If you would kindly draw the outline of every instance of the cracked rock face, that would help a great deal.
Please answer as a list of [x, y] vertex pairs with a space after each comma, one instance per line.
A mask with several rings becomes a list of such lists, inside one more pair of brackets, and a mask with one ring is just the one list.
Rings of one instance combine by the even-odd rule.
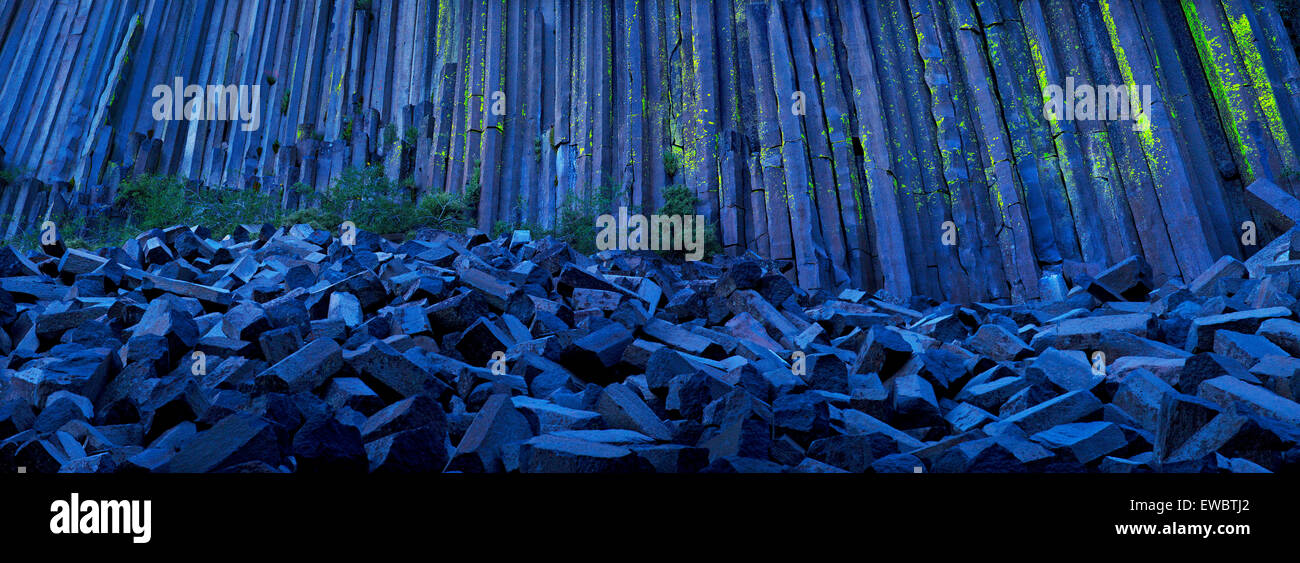
[[[35, 252], [12, 254], [28, 265], [1, 280], [0, 469], [40, 472], [1229, 472], [1294, 471], [1300, 461], [1299, 324], [1281, 296], [1261, 300], [1259, 287], [1279, 287], [1294, 299], [1298, 268], [1239, 269], [1201, 296], [1176, 281], [1142, 289], [1146, 266], [1138, 256], [1121, 262], [1116, 273], [1087, 278], [1056, 301], [959, 305], [852, 290], [808, 293], [788, 282], [776, 263], [752, 256], [675, 264], [652, 252], [605, 251], [589, 258], [552, 237], [456, 235], [430, 230], [402, 243], [368, 235], [353, 247], [306, 225], [281, 228], [245, 227], [219, 242], [183, 226], [145, 232], [125, 245], [68, 259]], [[191, 241], [229, 256], [220, 262], [179, 251]], [[1291, 246], [1276, 243], [1272, 264], [1288, 263]]]

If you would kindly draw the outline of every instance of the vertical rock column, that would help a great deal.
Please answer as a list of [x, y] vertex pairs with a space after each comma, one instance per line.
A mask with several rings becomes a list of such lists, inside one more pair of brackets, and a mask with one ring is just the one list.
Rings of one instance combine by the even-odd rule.
[[880, 264], [885, 289], [897, 296], [906, 297], [912, 295], [912, 276], [903, 241], [904, 232], [899, 214], [899, 200], [892, 170], [892, 157], [888, 144], [883, 107], [877, 88], [878, 81], [870, 33], [860, 4], [849, 0], [839, 0], [839, 16], [841, 32], [848, 58], [848, 69], [853, 87], [853, 100], [859, 123], [857, 133], [864, 149], [863, 164], [866, 177], [866, 193], [870, 203], [874, 225], [876, 255]]

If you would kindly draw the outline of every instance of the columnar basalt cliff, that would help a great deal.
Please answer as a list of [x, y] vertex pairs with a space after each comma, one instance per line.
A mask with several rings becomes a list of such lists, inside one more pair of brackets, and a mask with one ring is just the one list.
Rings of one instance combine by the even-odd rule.
[[[138, 173], [177, 174], [203, 185], [270, 192], [288, 210], [304, 204], [296, 183], [323, 191], [348, 167], [376, 163], [419, 193], [480, 189], [477, 227], [487, 230], [498, 221], [551, 227], [563, 206], [604, 186], [618, 187], [616, 204], [651, 211], [663, 205], [666, 186], [684, 185], [699, 197], [698, 211], [717, 226], [725, 250], [773, 259], [804, 289], [857, 287], [964, 302], [1038, 298], [1043, 275], [1093, 272], [1136, 253], [1150, 262], [1156, 282], [1193, 279], [1222, 255], [1246, 259], [1257, 247], [1242, 243], [1243, 222], [1258, 223], [1260, 245], [1281, 230], [1272, 217], [1250, 206], [1244, 187], [1262, 178], [1294, 192], [1300, 160], [1293, 146], [1300, 133], [1300, 66], [1284, 18], [1271, 0], [895, 0], [719, 1], [657, 0], [390, 0], [8, 1], [0, 9], [0, 148], [7, 171], [0, 196], [0, 236], [11, 240], [51, 216], [85, 214], [111, 202], [122, 179]], [[259, 87], [255, 129], [233, 120], [156, 120], [154, 87], [177, 83]], [[1052, 91], [1071, 83], [1142, 95], [1145, 114], [1135, 120], [1048, 119], [1042, 110]]]
[[[958, 0], [658, 1], [0, 1], [0, 211], [0, 473], [419, 472], [1293, 473], [1300, 471], [1300, 165], [1292, 144], [1300, 133], [1300, 79], [1291, 9], [1256, 0]], [[615, 215], [702, 215], [727, 253], [696, 261], [669, 251], [598, 244], [595, 215], [621, 207]]]

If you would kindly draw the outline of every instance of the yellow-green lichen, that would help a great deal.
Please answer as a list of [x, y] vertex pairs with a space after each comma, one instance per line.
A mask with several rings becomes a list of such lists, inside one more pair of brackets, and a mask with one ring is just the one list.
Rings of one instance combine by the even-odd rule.
[[1187, 23], [1205, 71], [1211, 92], [1217, 103], [1228, 112], [1225, 125], [1237, 151], [1242, 155], [1241, 164], [1245, 169], [1245, 176], [1252, 179], [1256, 176], [1251, 162], [1255, 156], [1253, 147], [1243, 141], [1239, 123], [1244, 123], [1247, 119], [1240, 93], [1240, 84], [1231, 81], [1233, 77], [1231, 52], [1224, 53], [1216, 38], [1207, 38], [1205, 25], [1200, 18], [1195, 6], [1191, 0], [1183, 0], [1182, 5]]
[[1235, 18], [1230, 16], [1228, 20], [1246, 71], [1255, 90], [1255, 96], [1285, 164], [1289, 168], [1297, 166], [1296, 154], [1291, 150], [1288, 135], [1279, 112], [1279, 108], [1263, 63], [1262, 57], [1257, 47], [1253, 32], [1247, 15], [1243, 14]]

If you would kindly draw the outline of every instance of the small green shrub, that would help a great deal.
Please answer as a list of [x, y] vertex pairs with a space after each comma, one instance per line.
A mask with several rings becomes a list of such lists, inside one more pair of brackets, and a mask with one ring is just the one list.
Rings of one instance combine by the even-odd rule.
[[413, 207], [409, 197], [401, 187], [388, 179], [380, 165], [372, 165], [362, 168], [352, 167], [345, 169], [334, 185], [321, 194], [319, 207], [325, 213], [351, 220], [361, 229], [380, 234], [405, 232], [413, 222]]
[[410, 126], [403, 131], [403, 141], [408, 145], [413, 146], [417, 144], [419, 134], [418, 127]]
[[[269, 224], [285, 226], [303, 223], [322, 230], [335, 230], [344, 220], [351, 220], [361, 229], [379, 234], [408, 233], [422, 226], [458, 232], [474, 224], [479, 197], [477, 170], [463, 194], [437, 193], [414, 199], [415, 185], [411, 177], [395, 183], [386, 177], [380, 165], [346, 169], [334, 184], [319, 192], [301, 181], [286, 188], [310, 198], [312, 205], [286, 214], [280, 208], [278, 195], [252, 190], [212, 189], [188, 184], [179, 176], [157, 175], [136, 175], [122, 183], [114, 200], [115, 213], [100, 213], [85, 217], [55, 219], [66, 245], [89, 249], [120, 245], [143, 230], [180, 225], [202, 225], [209, 228], [215, 238], [223, 238], [241, 224]], [[40, 233], [33, 227], [20, 233], [11, 242], [21, 248], [37, 248]]]
[[290, 104], [291, 96], [291, 90], [286, 86], [283, 92], [280, 100], [279, 107], [281, 115], [287, 115], [288, 109]]
[[674, 178], [680, 169], [681, 159], [675, 148], [671, 148], [663, 153], [663, 161], [665, 174]]
[[[272, 195], [257, 190], [217, 189], [189, 186], [179, 176], [147, 175], [135, 175], [122, 184], [114, 200], [114, 205], [125, 212], [127, 230], [145, 230], [181, 224], [207, 226], [217, 239], [231, 233], [240, 224], [277, 223], [280, 215], [278, 203]], [[292, 188], [296, 190], [305, 184], [298, 183]]]
[[0, 170], [0, 183], [10, 184], [22, 177], [30, 173], [28, 169], [20, 167], [8, 167]]
[[470, 177], [463, 191], [465, 200], [475, 210], [477, 210], [480, 196], [481, 186], [481, 159], [475, 159], [471, 172]]
[[457, 196], [448, 192], [440, 192], [426, 195], [420, 198], [416, 206], [416, 226], [452, 231], [462, 231], [471, 225], [471, 220], [468, 215], [469, 209], [463, 196]]
[[385, 125], [382, 131], [382, 137], [384, 145], [391, 145], [396, 142], [397, 138], [396, 125], [390, 122], [389, 124]]
[[300, 141], [304, 139], [311, 139], [319, 141], [324, 139], [323, 133], [316, 131], [314, 125], [307, 123], [299, 125], [296, 138]]
[[125, 210], [128, 223], [142, 230], [165, 227], [186, 222], [191, 216], [186, 187], [184, 180], [177, 176], [142, 174], [133, 176], [121, 185], [114, 199], [114, 205]]
[[[665, 186], [663, 193], [665, 202], [656, 213], [660, 215], [678, 215], [686, 217], [694, 217], [699, 199], [689, 187], [679, 184]], [[720, 239], [720, 231], [717, 223], [709, 223], [705, 229], [704, 254], [705, 258], [724, 252]], [[660, 254], [666, 256], [674, 255], [678, 251], [661, 250]]]
[[316, 229], [331, 231], [337, 229], [339, 224], [340, 225], [344, 220], [336, 215], [332, 215], [317, 208], [311, 207], [296, 210], [283, 216], [279, 223], [283, 227], [287, 227], [299, 224], [306, 224]]
[[[107, 247], [119, 247], [138, 232], [118, 221], [114, 221], [104, 213], [75, 217], [68, 214], [50, 217], [56, 224], [61, 238], [66, 247], [92, 251]], [[22, 231], [8, 243], [21, 250], [39, 250], [41, 233], [38, 225], [33, 225]]]
[[182, 223], [189, 225], [202, 225], [208, 227], [212, 232], [213, 237], [219, 239], [233, 232], [241, 224], [276, 224], [280, 220], [281, 212], [278, 202], [272, 195], [253, 189], [216, 189], [200, 188], [193, 191], [189, 202], [189, 215]]
[[589, 197], [576, 196], [572, 194], [567, 195], [563, 203], [554, 233], [556, 237], [566, 242], [574, 249], [585, 254], [596, 253], [596, 237], [597, 233], [596, 220], [600, 215], [614, 212], [613, 206], [623, 193], [623, 186], [614, 180], [598, 187]]
[[698, 199], [693, 191], [686, 186], [679, 184], [673, 184], [665, 187], [663, 192], [665, 203], [657, 212], [662, 215], [691, 215], [695, 214], [695, 207], [698, 202]]
[[351, 142], [353, 133], [353, 123], [351, 118], [345, 118], [340, 131], [340, 138], [346, 142]]

